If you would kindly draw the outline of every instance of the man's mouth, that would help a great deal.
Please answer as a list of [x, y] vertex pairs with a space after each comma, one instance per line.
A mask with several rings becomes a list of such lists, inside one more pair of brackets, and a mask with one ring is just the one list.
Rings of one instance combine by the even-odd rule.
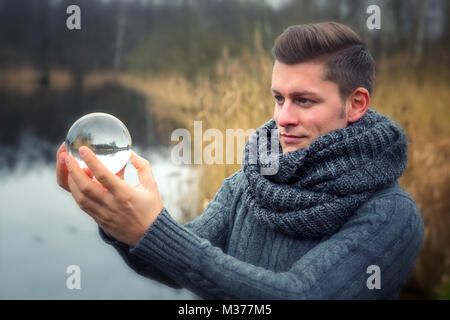
[[284, 143], [289, 144], [294, 144], [298, 143], [303, 139], [307, 137], [305, 136], [301, 136], [286, 134], [281, 134], [281, 137]]

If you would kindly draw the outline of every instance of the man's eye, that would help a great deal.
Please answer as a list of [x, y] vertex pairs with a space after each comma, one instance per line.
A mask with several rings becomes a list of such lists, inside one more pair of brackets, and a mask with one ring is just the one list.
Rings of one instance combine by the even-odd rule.
[[298, 101], [302, 104], [306, 104], [312, 102], [311, 100], [304, 98], [298, 98], [297, 101]]
[[279, 96], [274, 96], [275, 100], [279, 103], [283, 102], [283, 97]]

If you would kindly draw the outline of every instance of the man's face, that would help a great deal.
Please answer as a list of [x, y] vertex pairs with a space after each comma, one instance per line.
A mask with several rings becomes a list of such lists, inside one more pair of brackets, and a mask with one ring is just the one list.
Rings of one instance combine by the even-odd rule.
[[333, 130], [347, 127], [347, 113], [342, 103], [337, 84], [330, 81], [323, 80], [324, 70], [323, 64], [316, 62], [307, 62], [293, 65], [289, 65], [276, 61], [273, 68], [271, 90], [276, 102], [274, 116], [278, 129], [280, 142], [284, 153], [306, 147], [314, 140], [320, 136]]

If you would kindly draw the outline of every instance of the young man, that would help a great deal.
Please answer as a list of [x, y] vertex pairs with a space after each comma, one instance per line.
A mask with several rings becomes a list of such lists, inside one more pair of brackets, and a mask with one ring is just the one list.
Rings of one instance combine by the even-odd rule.
[[[275, 102], [274, 117], [256, 131], [245, 147], [243, 168], [226, 179], [201, 216], [183, 226], [174, 221], [164, 207], [147, 161], [133, 153], [131, 162], [137, 168], [141, 186], [133, 187], [106, 170], [89, 149], [80, 147], [83, 158], [102, 186], [80, 169], [62, 146], [58, 152], [57, 178], [60, 185], [71, 193], [81, 208], [96, 220], [103, 240], [115, 247], [130, 267], [140, 274], [177, 288], [185, 287], [204, 298], [223, 299], [395, 299], [414, 268], [423, 237], [423, 220], [414, 200], [397, 182], [407, 165], [407, 138], [403, 130], [391, 119], [368, 107], [374, 79], [374, 62], [365, 45], [351, 29], [340, 24], [330, 22], [289, 27], [276, 40], [273, 51], [275, 57], [271, 89]], [[277, 171], [267, 175], [261, 172], [267, 161], [277, 160]], [[278, 153], [268, 154], [274, 145]]]

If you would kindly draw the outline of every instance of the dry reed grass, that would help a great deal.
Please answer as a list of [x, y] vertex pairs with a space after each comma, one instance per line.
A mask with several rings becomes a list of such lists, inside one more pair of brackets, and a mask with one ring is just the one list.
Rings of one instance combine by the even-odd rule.
[[433, 298], [438, 297], [443, 287], [450, 284], [450, 126], [450, 110], [447, 105], [450, 98], [449, 81], [449, 68], [435, 62], [447, 61], [449, 56], [437, 51], [434, 62], [431, 58], [418, 68], [412, 68], [408, 57], [400, 55], [382, 63], [379, 69], [378, 84], [374, 97], [374, 102], [378, 110], [389, 115], [405, 129], [409, 140], [408, 165], [404, 174], [399, 180], [400, 184], [414, 197], [421, 211], [424, 221], [425, 229], [423, 246], [413, 275], [402, 293], [404, 298]]
[[37, 71], [33, 68], [29, 66], [20, 66], [22, 67], [9, 68], [5, 68], [0, 71], [0, 87], [2, 90], [17, 91], [25, 95], [31, 94], [38, 86], [37, 80], [39, 75]]
[[[30, 95], [42, 85], [39, 82], [41, 74], [34, 67], [23, 65], [25, 66], [0, 69], [0, 90], [16, 92], [25, 95]], [[67, 90], [73, 83], [72, 75], [66, 70], [62, 69], [52, 69], [49, 73], [51, 88], [55, 90]]]

